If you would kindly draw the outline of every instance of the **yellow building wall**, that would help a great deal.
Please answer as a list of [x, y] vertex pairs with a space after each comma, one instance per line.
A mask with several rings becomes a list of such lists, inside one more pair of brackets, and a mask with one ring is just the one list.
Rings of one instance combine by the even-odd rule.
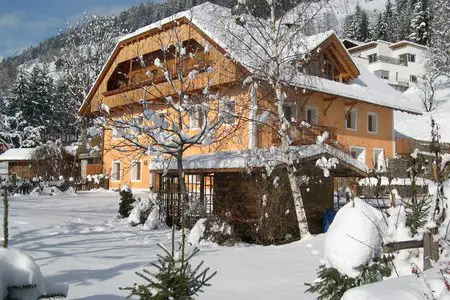
[[[347, 148], [354, 147], [366, 147], [366, 163], [369, 167], [373, 166], [373, 153], [375, 149], [384, 149], [386, 158], [392, 157], [394, 153], [393, 122], [393, 110], [386, 108], [361, 102], [357, 102], [353, 107], [357, 112], [357, 130], [349, 130], [345, 128], [345, 114], [355, 101], [324, 94], [292, 89], [288, 91], [288, 101], [297, 102], [297, 117], [298, 121], [306, 119], [305, 111], [308, 106], [318, 107], [318, 119], [319, 125], [336, 128], [337, 141]], [[91, 101], [91, 112], [98, 112], [101, 103], [106, 103], [113, 111], [115, 107], [135, 103], [142, 99], [150, 100], [173, 94], [173, 87], [169, 87], [166, 83], [158, 83], [157, 87], [139, 88], [129, 91], [112, 93], [107, 93], [107, 82], [118, 63], [160, 49], [162, 44], [168, 45], [175, 43], [173, 29], [167, 31], [163, 31], [146, 37], [133, 40], [121, 47], [114, 60], [100, 79], [99, 85]], [[235, 97], [238, 113], [248, 117], [249, 95], [248, 88], [236, 83], [240, 83], [245, 75], [237, 64], [228, 59], [217, 46], [205, 36], [187, 24], [179, 24], [177, 30], [179, 40], [195, 39], [199, 44], [209, 43], [210, 49], [206, 56], [208, 60], [215, 69], [215, 73], [201, 73], [189, 87], [190, 91], [195, 92], [204, 88], [207, 81], [211, 82], [213, 93], [218, 92], [220, 96]], [[145, 154], [145, 150], [130, 152], [130, 147], [121, 145], [120, 139], [112, 138], [112, 130], [105, 130], [104, 141], [103, 170], [106, 175], [111, 175], [113, 161], [122, 161], [121, 180], [117, 182], [110, 180], [110, 188], [120, 188], [124, 183], [135, 189], [147, 189], [151, 186], [150, 165], [150, 158]], [[209, 146], [197, 146], [189, 148], [186, 152], [186, 156], [217, 151], [244, 150], [248, 148], [248, 123], [241, 120], [237, 125], [223, 127], [232, 133], [216, 144]], [[367, 129], [367, 115], [370, 112], [378, 114], [378, 133], [369, 133]], [[131, 168], [134, 160], [141, 160], [141, 181], [131, 181]], [[259, 134], [258, 147], [273, 146], [273, 135]], [[273, 96], [268, 93], [260, 92], [258, 102], [272, 103]], [[122, 117], [139, 113], [139, 105], [132, 110], [120, 110]]]

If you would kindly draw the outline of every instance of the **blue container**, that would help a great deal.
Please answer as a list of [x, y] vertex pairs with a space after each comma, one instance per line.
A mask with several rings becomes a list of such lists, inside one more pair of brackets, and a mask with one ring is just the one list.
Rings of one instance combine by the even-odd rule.
[[329, 227], [331, 224], [337, 212], [333, 209], [328, 209], [324, 212], [323, 217], [322, 229], [324, 233], [328, 231]]

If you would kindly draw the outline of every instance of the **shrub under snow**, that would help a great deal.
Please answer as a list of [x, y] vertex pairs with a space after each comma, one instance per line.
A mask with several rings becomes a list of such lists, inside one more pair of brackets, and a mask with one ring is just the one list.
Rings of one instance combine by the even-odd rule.
[[31, 300], [45, 298], [58, 298], [66, 297], [68, 292], [68, 286], [65, 284], [54, 284], [46, 280], [43, 276], [39, 268], [32, 258], [23, 252], [13, 249], [0, 248], [0, 299], [18, 299]]
[[378, 254], [381, 249], [381, 238], [379, 230], [379, 226], [383, 217], [380, 212], [360, 199], [356, 198], [339, 210], [330, 227], [325, 236], [325, 256], [327, 267], [331, 267], [336, 269], [341, 273], [351, 277], [356, 277], [361, 273], [354, 268], [369, 262]]
[[187, 243], [191, 245], [198, 245], [202, 241], [207, 241], [219, 244], [220, 245], [232, 245], [238, 241], [230, 225], [222, 220], [216, 216], [210, 216], [207, 218], [203, 218], [198, 220], [192, 229], [191, 229], [187, 238]]
[[133, 204], [133, 207], [129, 215], [127, 220], [128, 224], [132, 226], [136, 226], [141, 224], [150, 229], [156, 229], [160, 228], [163, 223], [163, 216], [161, 216], [160, 206], [160, 202], [156, 193], [150, 192], [147, 197], [142, 199], [138, 198]]

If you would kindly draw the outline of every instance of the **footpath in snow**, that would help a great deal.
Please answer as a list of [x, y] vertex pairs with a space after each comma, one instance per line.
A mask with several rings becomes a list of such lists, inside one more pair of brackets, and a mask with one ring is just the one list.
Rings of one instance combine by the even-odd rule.
[[[132, 285], [139, 278], [133, 273], [149, 266], [150, 262], [156, 260], [156, 255], [160, 250], [156, 243], [169, 244], [170, 233], [169, 229], [152, 231], [137, 227], [133, 228], [126, 225], [125, 220], [116, 219], [119, 199], [119, 194], [111, 191], [102, 192], [84, 192], [77, 195], [47, 196], [32, 197], [28, 196], [13, 197], [10, 201], [10, 247], [24, 251], [33, 257], [44, 275], [54, 283], [69, 283], [69, 292], [68, 299], [122, 299], [128, 294], [118, 288]], [[240, 245], [232, 247], [220, 247], [216, 245], [204, 245], [196, 259], [196, 263], [204, 259], [204, 264], [219, 272], [205, 294], [201, 294], [199, 299], [215, 299], [219, 300], [232, 299], [314, 299], [313, 295], [303, 293], [306, 289], [305, 282], [310, 282], [315, 279], [318, 266], [323, 262], [323, 234], [311, 239], [282, 246], [263, 246]]]

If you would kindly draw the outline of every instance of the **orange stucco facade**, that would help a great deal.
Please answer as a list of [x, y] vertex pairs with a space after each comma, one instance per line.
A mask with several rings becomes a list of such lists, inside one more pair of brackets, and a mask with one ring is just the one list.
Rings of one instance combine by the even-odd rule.
[[[381, 106], [316, 92], [300, 92], [293, 88], [286, 87], [288, 102], [295, 103], [294, 117], [299, 123], [307, 118], [307, 108], [314, 108], [317, 113], [317, 125], [334, 129], [337, 141], [349, 151], [357, 149], [360, 154], [359, 158], [372, 168], [376, 160], [375, 153], [383, 151], [385, 158], [394, 156], [393, 113], [392, 109]], [[108, 80], [120, 64], [139, 56], [160, 49], [161, 39], [170, 44], [170, 29], [163, 28], [158, 31], [122, 43], [116, 49], [94, 87], [90, 97], [82, 108], [82, 113], [89, 114], [98, 112], [101, 103], [107, 104], [117, 117], [121, 118], [140, 113], [139, 108], [131, 110], [115, 110], [116, 107], [125, 107], [144, 99], [156, 101], [170, 94], [168, 84], [163, 82], [149, 86], [145, 89], [139, 88], [114, 91], [108, 91]], [[207, 82], [212, 82], [211, 88], [221, 96], [226, 96], [235, 100], [237, 113], [248, 116], [250, 99], [249, 85], [243, 87], [242, 80], [246, 74], [238, 65], [227, 58], [223, 51], [203, 34], [189, 25], [181, 23], [177, 25], [181, 40], [195, 40], [200, 44], [209, 43], [209, 50], [207, 54], [203, 54], [216, 71], [211, 73], [201, 73], [189, 87], [193, 92], [204, 88]], [[103, 163], [103, 173], [110, 176], [116, 169], [120, 168], [120, 178], [110, 178], [110, 188], [118, 188], [125, 184], [134, 189], [148, 189], [152, 184], [152, 177], [150, 171], [151, 160], [142, 149], [134, 150], [127, 146], [121, 146], [121, 138], [115, 138], [111, 130], [106, 129], [104, 136]], [[249, 123], [240, 119], [236, 124], [228, 125], [222, 130], [230, 130], [220, 142], [207, 146], [189, 148], [185, 155], [232, 150], [244, 150], [249, 148]], [[259, 126], [255, 135], [257, 147], [275, 146], [272, 135], [260, 134], [265, 130]], [[353, 110], [352, 115], [355, 119], [354, 128], [348, 129], [346, 120], [349, 110]], [[258, 96], [262, 102], [270, 103], [273, 96], [268, 93], [259, 92]], [[376, 123], [369, 132], [369, 115], [376, 118]], [[133, 167], [136, 161], [140, 161], [139, 177]]]

